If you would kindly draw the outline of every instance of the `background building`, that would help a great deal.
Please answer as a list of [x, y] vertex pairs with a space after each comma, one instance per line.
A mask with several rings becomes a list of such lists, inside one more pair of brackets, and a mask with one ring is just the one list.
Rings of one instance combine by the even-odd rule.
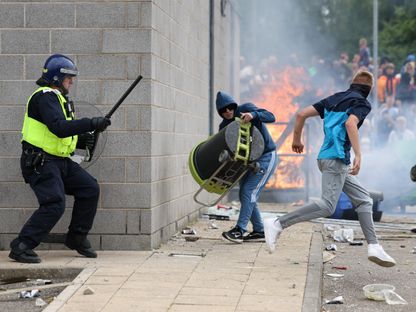
[[[0, 249], [6, 249], [37, 205], [37, 201], [29, 186], [24, 183], [19, 169], [21, 126], [27, 99], [36, 87], [34, 82], [41, 74], [41, 69], [47, 57], [54, 53], [66, 54], [75, 61], [80, 72], [73, 96], [76, 102], [84, 101], [95, 105], [105, 114], [140, 73], [144, 78], [113, 116], [106, 145], [101, 158], [88, 169], [100, 182], [101, 194], [97, 216], [90, 238], [96, 249], [140, 250], [157, 247], [179, 230], [198, 217], [200, 207], [191, 199], [197, 187], [188, 170], [188, 152], [200, 141], [204, 140], [212, 130], [217, 128], [218, 118], [215, 108], [210, 116], [216, 90], [221, 89], [238, 95], [239, 45], [239, 23], [232, 1], [211, 0], [95, 1], [11, 1], [0, 3]], [[66, 233], [73, 201], [68, 197], [66, 213], [52, 233]]]

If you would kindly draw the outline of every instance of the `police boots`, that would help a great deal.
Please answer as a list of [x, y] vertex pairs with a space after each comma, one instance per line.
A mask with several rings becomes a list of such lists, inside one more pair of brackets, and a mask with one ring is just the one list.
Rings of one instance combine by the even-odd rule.
[[70, 249], [75, 250], [80, 254], [88, 258], [96, 258], [97, 254], [91, 246], [91, 245], [89, 241], [86, 237], [86, 235], [72, 234], [68, 233], [64, 244]]
[[18, 262], [25, 263], [39, 263], [41, 262], [41, 258], [31, 249], [23, 242], [18, 238], [15, 238], [10, 244], [11, 250], [8, 257]]

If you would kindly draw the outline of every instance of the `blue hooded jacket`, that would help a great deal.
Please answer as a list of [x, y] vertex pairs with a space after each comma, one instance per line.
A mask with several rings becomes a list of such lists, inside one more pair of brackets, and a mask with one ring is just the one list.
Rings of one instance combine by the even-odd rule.
[[351, 114], [356, 116], [359, 120], [357, 127], [360, 128], [364, 120], [371, 110], [371, 103], [366, 99], [371, 88], [358, 84], [351, 84], [350, 88], [346, 91], [337, 93], [324, 99], [313, 105], [324, 121], [324, 129], [325, 137], [322, 146], [318, 155], [318, 159], [341, 159], [346, 165], [350, 164], [350, 153], [351, 145], [345, 125], [346, 121]]
[[253, 118], [251, 121], [252, 125], [256, 127], [261, 133], [264, 139], [265, 147], [264, 154], [275, 150], [276, 146], [267, 128], [263, 123], [271, 123], [275, 122], [275, 116], [270, 112], [264, 109], [257, 108], [253, 103], [247, 103], [239, 105], [236, 102], [231, 96], [221, 91], [217, 93], [216, 102], [216, 106], [218, 114], [222, 117], [219, 111], [223, 108], [233, 104], [235, 105], [234, 118], [230, 120], [223, 119], [219, 126], [220, 130], [225, 127], [233, 121], [235, 117], [239, 117], [241, 113], [246, 113], [248, 112], [252, 114]]

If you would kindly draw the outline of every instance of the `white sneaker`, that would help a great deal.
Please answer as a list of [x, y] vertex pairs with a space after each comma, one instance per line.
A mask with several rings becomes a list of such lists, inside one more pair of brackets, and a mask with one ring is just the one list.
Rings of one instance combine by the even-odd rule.
[[381, 266], [386, 267], [391, 267], [395, 265], [396, 261], [384, 251], [383, 247], [379, 244], [368, 244], [368, 259], [373, 262]]
[[270, 253], [272, 253], [275, 251], [276, 243], [277, 239], [282, 231], [283, 230], [279, 220], [274, 218], [266, 218], [268, 219], [264, 219], [264, 233], [266, 242], [266, 246]]

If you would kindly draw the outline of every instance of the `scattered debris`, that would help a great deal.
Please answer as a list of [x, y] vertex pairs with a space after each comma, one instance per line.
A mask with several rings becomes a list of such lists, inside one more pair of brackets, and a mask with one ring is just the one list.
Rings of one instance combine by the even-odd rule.
[[37, 298], [35, 302], [35, 304], [37, 307], [41, 307], [46, 305], [47, 303], [41, 298]]
[[191, 235], [196, 235], [196, 231], [193, 229], [189, 227], [187, 227], [182, 230], [182, 234]]
[[203, 215], [208, 216], [209, 219], [220, 220], [229, 221], [231, 217], [227, 216], [212, 214], [205, 214]]
[[291, 286], [292, 289], [296, 289], [296, 284], [292, 284], [292, 288]]
[[337, 256], [327, 251], [323, 251], [323, 263], [325, 263], [335, 258]]
[[85, 287], [87, 288], [83, 291], [83, 295], [91, 295], [95, 293], [95, 292], [92, 288], [88, 287]]
[[363, 241], [353, 240], [355, 241], [350, 242], [349, 245], [354, 246], [361, 246], [363, 245]]
[[[20, 293], [24, 291], [32, 291], [32, 287], [34, 286], [29, 286], [31, 287], [27, 287], [15, 289], [10, 289], [0, 292], [0, 296], [2, 296], [16, 293]], [[52, 284], [40, 286], [37, 287], [37, 290], [41, 290], [59, 287], [65, 287], [73, 284], [73, 282], [64, 282], [60, 283]]]
[[336, 278], [344, 277], [344, 274], [332, 273], [328, 273], [325, 275]]
[[406, 300], [405, 300], [395, 292], [395, 288], [393, 285], [385, 284], [370, 284], [363, 287], [364, 295], [369, 299], [379, 301], [387, 301], [385, 302], [391, 305], [400, 304], [407, 304]]
[[31, 298], [38, 297], [40, 294], [38, 289], [32, 289], [34, 290], [26, 291], [21, 291], [19, 295], [19, 298]]
[[347, 270], [347, 267], [345, 266], [332, 266], [332, 269], [343, 270]]
[[404, 299], [399, 295], [393, 291], [386, 291], [384, 294], [386, 303], [390, 305], [403, 304], [408, 304], [406, 300]]
[[35, 279], [37, 280], [32, 280], [29, 282], [33, 285], [37, 285], [38, 286], [43, 285], [47, 285], [52, 284], [52, 280], [46, 279]]
[[[354, 220], [334, 219], [322, 218], [319, 218], [311, 220], [311, 222], [316, 223], [324, 223], [325, 226], [330, 226], [328, 225], [337, 226], [339, 228], [348, 226], [349, 227], [355, 227], [359, 228], [360, 226], [359, 221]], [[414, 224], [405, 223], [379, 222], [375, 222], [374, 226], [376, 230], [397, 230], [401, 231], [406, 232], [410, 230], [410, 232], [413, 225], [414, 227]], [[414, 234], [415, 232], [416, 234], [416, 228], [415, 230]], [[415, 236], [410, 236], [413, 237]]]
[[210, 222], [209, 220], [208, 228], [211, 229], [218, 229], [218, 227], [216, 223], [212, 220]]
[[217, 207], [217, 209], [231, 210], [232, 209], [236, 207], [221, 205], [222, 204], [218, 204]]
[[416, 228], [414, 228], [410, 230], [412, 233], [416, 233]]
[[342, 296], [338, 296], [336, 297], [331, 300], [327, 300], [326, 299], [325, 304], [343, 304], [344, 302], [344, 298]]
[[206, 255], [206, 253], [204, 252], [200, 253], [170, 253], [169, 256], [174, 257], [205, 257]]
[[200, 239], [200, 237], [198, 236], [184, 236], [185, 240], [185, 241], [194, 242]]
[[239, 213], [239, 209], [233, 206], [216, 205], [208, 208], [208, 210], [202, 215], [205, 215], [209, 217], [209, 219], [222, 220], [237, 220]]
[[330, 251], [337, 251], [337, 247], [336, 244], [329, 244], [331, 245], [327, 245], [325, 248], [325, 250]]
[[333, 233], [333, 238], [335, 241], [342, 242], [350, 242], [354, 241], [354, 233], [353, 229], [342, 229], [338, 230], [335, 230]]
[[330, 224], [324, 224], [324, 229], [327, 231], [333, 231], [341, 229], [342, 228], [338, 225]]
[[394, 291], [395, 289], [396, 288], [392, 285], [386, 284], [370, 284], [363, 287], [364, 295], [369, 299], [378, 301], [382, 301], [384, 300], [384, 296], [383, 291]]

